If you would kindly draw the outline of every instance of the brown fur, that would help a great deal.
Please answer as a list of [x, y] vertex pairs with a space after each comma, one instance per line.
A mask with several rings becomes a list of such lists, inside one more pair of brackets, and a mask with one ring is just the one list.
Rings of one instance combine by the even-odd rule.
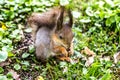
[[39, 27], [43, 26], [47, 26], [48, 27], [49, 25], [50, 28], [54, 26], [57, 19], [58, 15], [60, 11], [60, 9], [59, 8], [56, 8], [52, 9], [46, 12], [41, 14], [39, 13], [32, 13], [30, 17], [28, 18], [28, 22], [30, 25], [33, 24], [37, 25]]
[[32, 27], [33, 31], [32, 32], [32, 36], [33, 40], [35, 40], [35, 36], [38, 29], [43, 26], [47, 27], [51, 29], [53, 29], [55, 27], [57, 19], [58, 19], [59, 13], [62, 12], [60, 11], [64, 9], [64, 7], [59, 8], [61, 7], [57, 7], [55, 8], [54, 8], [46, 12], [39, 14], [41, 13], [32, 13], [31, 15], [27, 20], [28, 25], [31, 27]]

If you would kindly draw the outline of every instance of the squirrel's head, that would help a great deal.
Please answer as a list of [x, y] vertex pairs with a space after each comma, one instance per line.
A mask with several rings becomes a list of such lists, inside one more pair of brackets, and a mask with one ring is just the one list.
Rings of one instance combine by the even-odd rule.
[[58, 17], [55, 30], [55, 34], [53, 35], [55, 35], [57, 44], [59, 44], [59, 45], [64, 47], [69, 51], [70, 50], [70, 46], [73, 40], [73, 34], [72, 30], [73, 18], [72, 14], [70, 10], [67, 10], [68, 18], [69, 16], [69, 21], [66, 23], [62, 22], [64, 21], [63, 16], [64, 18], [64, 6], [63, 8], [62, 6], [61, 11]]

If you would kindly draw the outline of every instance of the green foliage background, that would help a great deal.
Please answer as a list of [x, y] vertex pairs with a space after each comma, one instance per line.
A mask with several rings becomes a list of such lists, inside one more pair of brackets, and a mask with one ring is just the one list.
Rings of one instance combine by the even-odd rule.
[[[67, 80], [99, 80], [97, 79], [104, 80], [119, 80], [120, 76], [119, 72], [120, 62], [114, 65], [113, 56], [120, 48], [120, 1], [118, 0], [73, 0], [75, 1], [70, 0], [66, 0], [66, 1], [70, 2], [68, 6], [72, 8], [74, 19], [73, 31], [75, 34], [75, 41], [74, 45], [75, 51], [75, 55], [71, 57], [79, 60], [79, 62], [73, 64], [65, 62], [54, 63], [54, 60], [49, 61], [46, 66], [43, 65], [37, 61], [36, 60], [33, 53], [26, 53], [26, 52], [21, 54], [17, 53], [15, 55], [12, 51], [16, 48], [18, 42], [21, 40], [22, 36], [20, 35], [23, 30], [26, 23], [26, 20], [32, 12], [44, 12], [50, 8], [59, 5], [59, 0], [1, 0], [0, 3], [0, 17], [1, 25], [0, 23], [1, 28], [4, 24], [7, 29], [0, 28], [0, 62], [5, 61], [7, 57], [12, 61], [10, 65], [4, 67], [4, 68], [0, 67], [0, 80], [13, 80], [12, 76], [10, 76], [9, 71], [5, 70], [8, 69], [13, 69], [17, 71], [23, 80], [28, 80], [30, 75], [34, 78], [37, 76], [41, 75], [45, 80], [51, 80], [49, 79], [56, 80], [60, 79]], [[87, 67], [85, 65], [85, 61], [83, 58], [84, 55], [79, 53], [87, 46], [88, 47], [96, 53], [95, 61], [94, 62], [91, 66]], [[109, 56], [111, 60], [104, 60], [103, 55], [104, 56]], [[61, 0], [60, 0], [61, 4], [65, 4], [65, 0]], [[23, 75], [27, 73], [31, 73], [29, 75], [23, 76]], [[30, 47], [30, 50], [34, 49]], [[101, 56], [102, 58], [103, 60], [101, 60]], [[68, 71], [63, 71], [66, 70]]]

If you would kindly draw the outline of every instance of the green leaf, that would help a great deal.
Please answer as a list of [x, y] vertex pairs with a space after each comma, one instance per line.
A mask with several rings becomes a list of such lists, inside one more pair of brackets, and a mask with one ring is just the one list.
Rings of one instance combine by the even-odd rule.
[[24, 65], [22, 65], [22, 69], [24, 70], [28, 70], [28, 66]]
[[6, 38], [1, 40], [3, 41], [1, 42], [8, 44], [12, 44], [12, 41], [10, 39]]
[[119, 32], [120, 28], [120, 23], [118, 23], [116, 28]]
[[[4, 31], [4, 29], [0, 28], [0, 34], [6, 33]], [[2, 25], [0, 23], [1, 26], [0, 27], [2, 27]]]
[[4, 70], [1, 66], [0, 68], [0, 73], [3, 73], [4, 71]]
[[66, 62], [60, 62], [60, 67], [64, 67], [68, 64]]
[[106, 21], [106, 26], [111, 26], [111, 24], [115, 22], [115, 16], [111, 16], [113, 17], [109, 17]]
[[99, 15], [102, 20], [105, 16], [105, 12], [104, 11], [100, 11]]
[[13, 51], [13, 46], [10, 45], [12, 44], [5, 46], [2, 47], [3, 52], [4, 51], [11, 52], [12, 49]]
[[11, 39], [12, 38], [15, 38], [19, 36], [20, 31], [21, 30], [17, 29], [11, 32], [13, 33], [9, 35]]
[[15, 64], [14, 67], [15, 70], [19, 70], [21, 67], [19, 64]]
[[34, 45], [30, 45], [29, 48], [29, 52], [32, 53], [35, 51]]
[[92, 7], [88, 7], [85, 12], [87, 12], [85, 13], [89, 16], [93, 16], [93, 12], [91, 8]]
[[88, 23], [92, 21], [89, 19], [81, 19], [80, 22], [83, 23]]
[[114, 4], [112, 0], [105, 0], [107, 4], [108, 4], [112, 7], [114, 7]]
[[87, 74], [87, 72], [88, 72], [86, 68], [83, 68], [83, 72], [82, 70], [83, 74]]
[[63, 5], [68, 5], [69, 3], [69, 1], [67, 0], [60, 0], [60, 5], [65, 6]]
[[6, 76], [0, 76], [0, 80], [8, 80]]
[[15, 54], [11, 52], [8, 52], [8, 57], [12, 57], [16, 55]]
[[39, 70], [40, 66], [35, 65], [34, 68], [37, 70]]
[[23, 64], [27, 66], [29, 66], [30, 65], [28, 61], [22, 61], [21, 64]]
[[74, 18], [79, 18], [81, 14], [79, 13], [81, 12], [73, 11], [72, 13]]
[[119, 23], [120, 21], [120, 17], [117, 15], [115, 15], [115, 19], [116, 23]]
[[102, 80], [110, 80], [111, 78], [111, 77], [110, 73], [106, 73], [106, 75], [105, 73], [101, 79]]
[[5, 51], [0, 51], [0, 62], [5, 61], [7, 59], [8, 55], [9, 54]]
[[26, 58], [31, 54], [26, 53], [23, 53], [22, 58]]
[[8, 72], [7, 75], [8, 78], [12, 78], [12, 73], [10, 72]]
[[23, 31], [30, 33], [31, 31], [32, 33], [32, 28], [28, 28]]

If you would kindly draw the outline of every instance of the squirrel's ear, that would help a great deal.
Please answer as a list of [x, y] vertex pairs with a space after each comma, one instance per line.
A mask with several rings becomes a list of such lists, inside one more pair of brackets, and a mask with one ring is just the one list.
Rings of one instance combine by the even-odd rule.
[[62, 29], [63, 25], [63, 20], [65, 7], [63, 5], [62, 7], [61, 5], [60, 10], [57, 20], [56, 25], [56, 29], [58, 30]]
[[72, 27], [73, 23], [73, 16], [70, 9], [68, 9], [68, 13], [69, 21], [68, 23], [69, 27]]

